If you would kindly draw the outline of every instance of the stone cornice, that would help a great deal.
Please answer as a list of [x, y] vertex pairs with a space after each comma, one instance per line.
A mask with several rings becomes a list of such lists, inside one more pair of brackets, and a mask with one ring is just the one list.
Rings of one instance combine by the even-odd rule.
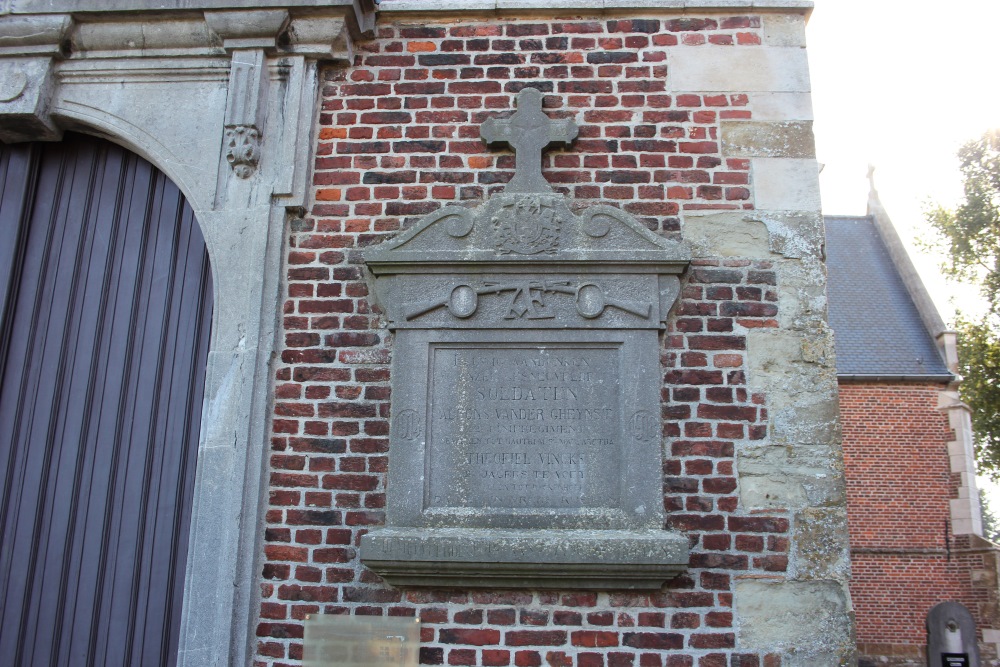
[[516, 12], [542, 12], [583, 11], [595, 13], [619, 13], [640, 11], [666, 13], [757, 11], [803, 14], [810, 14], [814, 6], [813, 0], [384, 0], [378, 7], [379, 13], [447, 13], [480, 14], [506, 14]]
[[[18, 46], [41, 38], [47, 38], [55, 31], [66, 32], [74, 23], [133, 22], [155, 21], [161, 24], [173, 21], [185, 22], [210, 20], [213, 30], [218, 26], [231, 27], [238, 32], [240, 23], [258, 28], [257, 32], [271, 27], [272, 21], [264, 20], [269, 16], [286, 15], [294, 25], [302, 24], [302, 32], [315, 33], [315, 29], [307, 24], [332, 17], [341, 17], [353, 37], [368, 33], [375, 27], [375, 0], [287, 0], [283, 2], [248, 0], [203, 0], [192, 2], [181, 0], [108, 0], [98, 3], [88, 0], [11, 0], [8, 6], [0, 5], [0, 46]], [[44, 31], [38, 31], [37, 26], [44, 26]], [[288, 28], [287, 20], [282, 27]]]
[[243, 49], [263, 49], [271, 55], [297, 55], [324, 60], [351, 61], [353, 52], [351, 36], [368, 31], [374, 26], [374, 11], [363, 12], [359, 23], [356, 11], [362, 4], [356, 2], [305, 10], [293, 6], [263, 9], [236, 8], [143, 12], [138, 11], [102, 13], [0, 13], [0, 57], [41, 56], [78, 59], [85, 58], [217, 56]]

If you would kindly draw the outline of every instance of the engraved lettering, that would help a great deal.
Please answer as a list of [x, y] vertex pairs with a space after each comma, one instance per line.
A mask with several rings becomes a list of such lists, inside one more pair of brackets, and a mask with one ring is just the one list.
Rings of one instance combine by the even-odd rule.
[[576, 348], [553, 345], [503, 346], [491, 349], [464, 347], [443, 349], [435, 358], [434, 381], [440, 406], [433, 411], [430, 440], [431, 455], [452, 464], [430, 469], [428, 501], [432, 507], [525, 508], [563, 508], [604, 507], [616, 502], [620, 456], [615, 448], [621, 423], [618, 378], [618, 354], [616, 346]]

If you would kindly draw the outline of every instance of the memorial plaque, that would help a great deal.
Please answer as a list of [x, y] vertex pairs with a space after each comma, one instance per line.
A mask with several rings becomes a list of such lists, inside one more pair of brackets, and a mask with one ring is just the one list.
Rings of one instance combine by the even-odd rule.
[[927, 649], [928, 667], [980, 667], [981, 663], [978, 648], [975, 622], [969, 610], [957, 602], [950, 601], [937, 604], [928, 612], [927, 619], [928, 642]]
[[392, 402], [386, 526], [362, 538], [362, 561], [394, 585], [623, 588], [656, 588], [687, 565], [687, 540], [663, 529], [659, 333], [679, 292], [678, 274], [686, 267], [688, 254], [682, 245], [655, 235], [618, 208], [597, 205], [575, 214], [564, 197], [552, 192], [539, 171], [541, 150], [551, 141], [570, 142], [577, 133], [572, 120], [552, 121], [541, 111], [541, 95], [529, 88], [518, 95], [518, 110], [510, 120], [491, 119], [483, 127], [484, 140], [510, 142], [517, 151], [517, 172], [505, 190], [476, 209], [447, 207], [425, 217], [411, 230], [365, 254], [378, 302], [396, 335], [392, 371]]

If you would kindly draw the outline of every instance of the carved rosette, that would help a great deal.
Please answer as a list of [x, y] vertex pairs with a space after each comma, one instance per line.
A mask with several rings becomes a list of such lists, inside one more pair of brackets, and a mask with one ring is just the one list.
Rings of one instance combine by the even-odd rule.
[[243, 125], [225, 127], [226, 147], [226, 159], [237, 176], [242, 179], [247, 179], [255, 172], [260, 160], [260, 133], [255, 127]]

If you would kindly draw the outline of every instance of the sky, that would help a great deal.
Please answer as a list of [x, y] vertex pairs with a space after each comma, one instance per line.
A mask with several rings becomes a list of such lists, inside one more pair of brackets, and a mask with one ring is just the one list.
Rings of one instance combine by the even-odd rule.
[[[992, 128], [1000, 128], [1000, 83], [996, 75], [1000, 58], [996, 45], [996, 30], [1000, 23], [1000, 0], [951, 0], [945, 3], [920, 0], [818, 0], [806, 29], [813, 95], [817, 157], [823, 167], [820, 178], [824, 214], [864, 215], [868, 192], [867, 165], [875, 165], [874, 180], [882, 202], [907, 247], [924, 282], [946, 322], [952, 319], [956, 305], [967, 312], [980, 306], [974, 288], [947, 282], [939, 274], [940, 257], [916, 247], [915, 239], [932, 237], [923, 212], [930, 202], [953, 208], [961, 198], [962, 186], [956, 153], [960, 146]], [[1000, 486], [980, 477], [978, 485], [986, 489], [991, 507], [1000, 511]]]
[[867, 165], [875, 165], [875, 182], [881, 199], [946, 321], [951, 320], [955, 298], [964, 309], [975, 308], [974, 288], [948, 283], [939, 276], [940, 259], [914, 248], [913, 239], [932, 237], [922, 214], [928, 201], [952, 207], [960, 200], [962, 192], [956, 152], [963, 143], [977, 138], [989, 129], [1000, 126], [1000, 83], [996, 75], [1000, 61], [996, 45], [996, 30], [1000, 23], [1000, 0], [951, 0], [946, 3], [918, 0], [815, 0], [816, 6], [806, 28], [812, 85], [818, 161], [824, 166], [820, 176], [824, 214], [864, 215], [868, 190]]

